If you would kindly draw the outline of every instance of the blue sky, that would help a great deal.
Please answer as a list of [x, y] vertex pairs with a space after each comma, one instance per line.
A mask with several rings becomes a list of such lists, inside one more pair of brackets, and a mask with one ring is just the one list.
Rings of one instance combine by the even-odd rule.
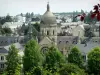
[[[48, 0], [0, 0], [0, 16], [1, 16], [7, 15], [8, 12], [10, 15], [15, 15], [20, 13], [33, 12], [36, 14], [42, 14], [46, 11], [46, 7]], [[100, 3], [100, 1], [98, 0], [49, 0], [50, 6], [51, 11], [54, 12], [71, 12], [76, 10], [80, 11], [82, 9], [86, 11], [88, 11], [92, 10], [94, 5], [98, 3]]]

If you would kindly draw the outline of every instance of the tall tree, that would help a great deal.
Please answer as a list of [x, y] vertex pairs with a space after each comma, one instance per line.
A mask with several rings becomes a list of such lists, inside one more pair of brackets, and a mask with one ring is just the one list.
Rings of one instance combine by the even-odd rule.
[[80, 75], [81, 74], [82, 75], [86, 75], [84, 71], [84, 70], [81, 69], [76, 65], [68, 63], [69, 64], [63, 64], [59, 71], [60, 75]]
[[34, 15], [34, 14], [32, 11], [31, 15], [31, 19]]
[[32, 25], [35, 27], [34, 28], [39, 32], [40, 32], [40, 24], [36, 23]]
[[52, 73], [56, 71], [57, 69], [58, 67], [59, 69], [60, 64], [64, 62], [65, 59], [64, 58], [62, 54], [61, 55], [61, 51], [60, 53], [58, 49], [54, 47], [50, 47], [47, 51], [45, 55], [46, 58], [44, 64], [46, 65], [44, 65], [47, 70], [51, 70], [52, 72]]
[[24, 55], [23, 59], [23, 63], [24, 73], [27, 72], [28, 72], [33, 68], [41, 65], [42, 63], [42, 59], [43, 59], [39, 49], [39, 47], [36, 41], [35, 40], [31, 40], [28, 42], [27, 43], [25, 46]]
[[12, 32], [12, 30], [10, 28], [6, 27], [1, 29], [3, 30], [5, 34], [11, 34]]
[[98, 47], [93, 48], [95, 49], [91, 49], [93, 50], [89, 52], [88, 57], [88, 61], [87, 59], [88, 63], [88, 68], [90, 73], [92, 74], [93, 73], [95, 75], [100, 75], [100, 48]]
[[5, 19], [6, 19], [6, 22], [12, 22], [12, 19], [10, 15], [7, 15]]
[[80, 67], [83, 67], [83, 61], [81, 53], [77, 47], [73, 47], [70, 52], [70, 54], [68, 54], [68, 62], [71, 63], [72, 63]]
[[8, 52], [7, 59], [7, 67], [6, 72], [7, 70], [7, 75], [20, 75], [20, 67], [21, 69], [20, 63], [20, 59], [18, 53], [18, 49], [14, 47], [16, 46], [12, 45], [11, 45]]
[[23, 17], [23, 13], [19, 14]]
[[88, 27], [86, 29], [85, 27], [85, 32], [84, 36], [87, 37], [95, 37], [95, 35], [93, 31], [92, 32], [92, 28]]

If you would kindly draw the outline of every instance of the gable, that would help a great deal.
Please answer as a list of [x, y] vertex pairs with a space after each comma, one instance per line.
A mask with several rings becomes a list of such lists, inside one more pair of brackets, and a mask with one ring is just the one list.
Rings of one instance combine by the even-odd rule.
[[44, 39], [40, 41], [39, 45], [41, 45], [45, 44], [49, 45], [53, 42], [47, 37], [44, 38]]

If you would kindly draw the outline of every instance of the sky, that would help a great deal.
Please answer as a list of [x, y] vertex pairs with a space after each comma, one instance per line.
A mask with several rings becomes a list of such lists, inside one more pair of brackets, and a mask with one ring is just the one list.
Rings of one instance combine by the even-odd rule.
[[4, 16], [8, 14], [9, 12], [9, 15], [13, 15], [12, 16], [22, 13], [30, 12], [34, 12], [36, 14], [43, 14], [46, 10], [47, 2], [49, 1], [50, 6], [50, 10], [53, 12], [68, 12], [77, 11], [75, 10], [80, 11], [81, 9], [85, 11], [89, 11], [92, 10], [94, 5], [98, 3], [100, 3], [100, 0], [0, 0], [0, 16]]

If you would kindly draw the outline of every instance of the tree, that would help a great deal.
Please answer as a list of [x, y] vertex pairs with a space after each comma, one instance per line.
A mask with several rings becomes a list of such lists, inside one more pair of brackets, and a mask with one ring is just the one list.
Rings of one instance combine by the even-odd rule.
[[23, 17], [23, 13], [19, 14]]
[[40, 32], [40, 24], [36, 23], [33, 25], [35, 29], [39, 32]]
[[80, 67], [81, 69], [83, 66], [83, 61], [82, 56], [78, 48], [77, 47], [73, 47], [68, 55], [68, 62], [71, 63], [72, 63]]
[[63, 61], [65, 60], [63, 56], [58, 50], [58, 49], [54, 47], [50, 47], [47, 51], [45, 55], [44, 67], [48, 70], [50, 70], [52, 73], [58, 70], [56, 69], [59, 68], [60, 64], [65, 62]]
[[3, 30], [5, 34], [11, 34], [12, 32], [12, 30], [10, 28], [6, 27], [1, 29]]
[[80, 75], [81, 74], [82, 75], [86, 75], [84, 71], [84, 70], [81, 69], [76, 65], [68, 63], [69, 64], [63, 64], [59, 71], [60, 75]]
[[39, 47], [35, 40], [31, 40], [28, 42], [27, 43], [25, 46], [24, 55], [23, 59], [23, 63], [24, 73], [27, 72], [28, 72], [33, 68], [39, 66], [41, 66], [42, 62], [42, 58], [43, 59], [39, 49]]
[[7, 15], [5, 19], [6, 19], [6, 22], [12, 22], [12, 20], [11, 16]]
[[34, 14], [32, 11], [31, 15], [31, 19], [34, 15]]
[[1, 17], [0, 24], [3, 25], [6, 21], [5, 17], [4, 16], [2, 19]]
[[6, 72], [7, 70], [7, 75], [20, 75], [20, 68], [21, 68], [19, 55], [18, 54], [18, 49], [14, 47], [16, 46], [12, 45], [11, 45], [8, 52], [7, 59], [7, 67]]
[[95, 35], [93, 31], [92, 32], [92, 28], [87, 28], [89, 27], [85, 28], [85, 32], [84, 36], [87, 37], [95, 37]]
[[88, 68], [89, 72], [94, 74], [95, 75], [100, 75], [100, 48], [98, 47], [93, 48], [95, 49], [91, 49], [93, 50], [89, 52], [88, 55], [88, 61], [87, 59], [88, 63]]

